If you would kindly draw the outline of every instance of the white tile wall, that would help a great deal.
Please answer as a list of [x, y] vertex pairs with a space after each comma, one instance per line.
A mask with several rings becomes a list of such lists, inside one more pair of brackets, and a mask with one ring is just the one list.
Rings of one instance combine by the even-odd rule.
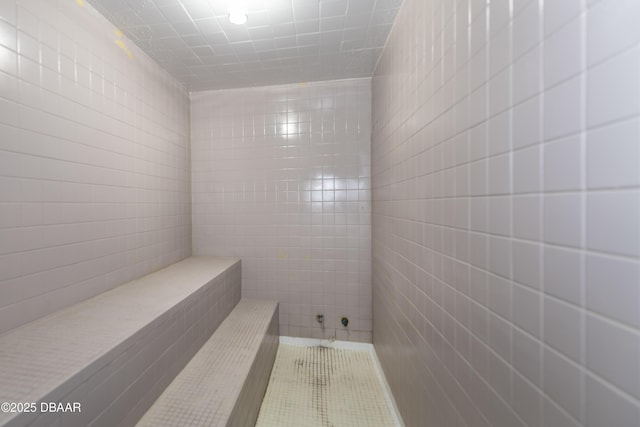
[[[193, 244], [195, 254], [221, 254], [241, 257], [243, 269], [243, 297], [277, 299], [280, 304], [280, 331], [282, 335], [318, 338], [337, 335], [338, 339], [371, 342], [370, 173], [371, 79], [356, 79], [343, 81], [193, 93], [191, 97], [192, 137]], [[325, 331], [314, 321], [317, 313], [325, 314]], [[349, 329], [345, 330], [338, 322], [343, 315], [350, 319]]]
[[640, 426], [640, 138], [640, 3], [631, 0], [565, 1], [405, 0], [373, 79], [373, 128], [372, 151], [374, 344], [407, 426]]
[[4, 331], [189, 256], [191, 252], [189, 109], [188, 94], [183, 87], [127, 40], [116, 33], [113, 26], [83, 1], [3, 0], [0, 5], [0, 332]]

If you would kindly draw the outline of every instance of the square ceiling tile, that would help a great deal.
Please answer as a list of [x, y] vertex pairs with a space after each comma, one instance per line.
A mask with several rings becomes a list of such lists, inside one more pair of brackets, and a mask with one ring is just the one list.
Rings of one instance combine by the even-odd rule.
[[241, 25], [229, 23], [229, 4], [238, 0], [87, 0], [144, 51], [192, 91], [240, 87], [371, 76], [398, 11], [403, 0], [246, 0], [247, 22]]

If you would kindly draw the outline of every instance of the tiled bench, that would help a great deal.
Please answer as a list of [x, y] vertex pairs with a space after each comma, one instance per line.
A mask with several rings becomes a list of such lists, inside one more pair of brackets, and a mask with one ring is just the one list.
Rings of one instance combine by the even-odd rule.
[[[192, 257], [75, 305], [0, 335], [0, 402], [35, 403], [38, 409], [35, 413], [0, 412], [0, 426], [59, 426], [70, 427], [134, 425], [240, 301], [240, 260], [230, 258]], [[80, 404], [81, 412], [40, 412], [42, 402]]]
[[267, 385], [278, 348], [278, 305], [276, 301], [242, 299], [236, 307], [178, 376], [174, 380], [139, 422], [138, 427], [254, 426]]

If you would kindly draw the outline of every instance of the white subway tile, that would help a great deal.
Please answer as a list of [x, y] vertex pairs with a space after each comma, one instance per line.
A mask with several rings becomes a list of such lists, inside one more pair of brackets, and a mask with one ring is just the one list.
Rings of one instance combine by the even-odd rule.
[[[499, 72], [505, 69], [509, 65], [510, 59], [510, 37], [511, 33], [509, 27], [503, 27], [499, 31], [492, 35], [490, 51], [490, 76], [494, 76]], [[495, 23], [493, 15], [491, 15], [492, 23], [491, 29], [493, 33], [495, 27], [493, 24]], [[494, 7], [494, 4], [489, 5]]]
[[614, 121], [639, 115], [640, 111], [640, 101], [636, 95], [640, 88], [640, 81], [637, 77], [640, 73], [640, 49], [633, 49], [604, 62], [589, 69], [587, 76], [587, 119], [589, 127], [593, 127]]
[[5, 1], [0, 6], [0, 18], [6, 21], [11, 24], [15, 25], [16, 21], [16, 2], [10, 1]]
[[544, 342], [578, 363], [582, 363], [584, 358], [582, 352], [584, 324], [584, 315], [582, 311], [575, 307], [545, 296], [543, 302]]
[[512, 221], [511, 206], [512, 204], [511, 197], [507, 196], [498, 196], [489, 198], [489, 231], [491, 234], [505, 236], [510, 236], [512, 227]]
[[588, 308], [605, 316], [638, 327], [640, 326], [640, 285], [640, 267], [636, 262], [595, 254], [586, 256], [586, 303]]
[[545, 92], [544, 103], [544, 134], [545, 140], [549, 140], [568, 135], [578, 132], [582, 125], [582, 116], [581, 111], [584, 101], [581, 90], [581, 77], [577, 76]]
[[621, 52], [626, 49], [637, 44], [640, 40], [640, 29], [636, 24], [640, 18], [640, 4], [634, 0], [602, 0], [588, 9], [587, 14], [587, 49], [589, 66], [594, 64]]
[[579, 136], [574, 136], [550, 143], [544, 145], [544, 185], [545, 191], [561, 191], [580, 190], [582, 185], [582, 161], [583, 155], [581, 142]]
[[542, 407], [542, 397], [538, 390], [522, 377], [515, 372], [512, 379], [513, 383], [513, 401], [512, 405], [516, 413], [529, 425], [540, 425], [543, 416]]
[[493, 386], [493, 390], [506, 401], [512, 401], [511, 384], [511, 369], [508, 363], [506, 363], [500, 358], [494, 354], [492, 352], [489, 357], [490, 361], [490, 373], [489, 380]]
[[541, 240], [542, 236], [542, 228], [541, 224], [542, 212], [542, 197], [535, 195], [529, 195], [525, 196], [513, 196], [513, 236], [519, 238], [533, 240]]
[[541, 146], [534, 146], [521, 150], [515, 151], [513, 154], [513, 189], [514, 193], [528, 193], [539, 192], [541, 189], [542, 178], [541, 169]]
[[573, 194], [567, 195], [548, 195], [544, 196], [544, 240], [548, 243], [577, 247], [581, 246], [582, 242], [582, 196]]
[[540, 336], [541, 329], [540, 326], [540, 314], [541, 298], [540, 293], [520, 286], [513, 286], [513, 316], [514, 324], [520, 327], [529, 333], [535, 336]]
[[495, 75], [490, 82], [490, 91], [489, 95], [490, 109], [490, 115], [493, 116], [508, 109], [511, 105], [511, 96], [512, 92], [510, 74], [510, 70], [506, 69]]
[[581, 424], [570, 414], [555, 402], [548, 398], [544, 397], [543, 406], [543, 425], [551, 425], [561, 427], [579, 427]]
[[543, 276], [545, 293], [549, 294], [577, 305], [581, 305], [582, 291], [584, 288], [584, 279], [583, 275], [584, 265], [583, 257], [580, 252], [573, 250], [548, 246], [544, 246], [544, 272]]
[[541, 118], [540, 97], [536, 96], [514, 107], [513, 112], [513, 148], [515, 149], [538, 143], [542, 140], [541, 135]]
[[473, 265], [486, 270], [488, 264], [488, 260], [487, 239], [486, 235], [477, 233], [472, 233], [470, 236], [470, 263]]
[[[566, 411], [575, 419], [580, 420], [585, 406], [583, 399], [580, 392], [583, 386], [584, 371], [578, 366], [554, 351], [546, 348], [543, 355], [543, 372], [544, 390], [553, 401]], [[548, 410], [548, 405], [545, 403], [544, 411], [545, 415], [544, 425], [580, 425], [576, 424], [567, 423], [570, 419], [560, 423], [560, 420], [565, 419], [567, 415], [556, 414], [556, 411]]]
[[640, 256], [640, 214], [640, 191], [624, 191], [622, 192], [612, 192], [592, 193], [587, 196], [587, 245], [589, 249], [630, 256]]
[[485, 84], [474, 90], [470, 95], [469, 118], [469, 122], [471, 126], [473, 126], [485, 121], [488, 113], [487, 108], [488, 86], [489, 85]]
[[540, 387], [542, 383], [542, 346], [541, 342], [516, 328], [513, 333], [513, 363], [516, 370], [537, 386]]
[[636, 398], [640, 395], [640, 366], [638, 362], [640, 358], [640, 336], [637, 332], [622, 328], [610, 322], [594, 316], [590, 315], [587, 317], [586, 334], [586, 365], [593, 372]]
[[608, 384], [595, 376], [588, 375], [586, 381], [586, 420], [585, 425], [588, 427], [595, 427], [603, 425], [628, 426], [638, 425], [640, 422], [640, 409], [636, 403]]
[[0, 20], [0, 45], [10, 50], [15, 51], [17, 50], [17, 31], [15, 26], [8, 22]]
[[479, 50], [475, 55], [471, 55], [469, 66], [470, 70], [475, 71], [469, 75], [470, 85], [470, 91], [472, 92], [479, 88], [487, 83], [488, 68], [488, 54], [486, 48], [484, 48]]
[[[509, 281], [501, 277], [495, 276], [489, 276], [489, 307], [492, 311], [506, 319], [510, 320], [512, 316], [512, 299], [511, 295], [513, 286]], [[503, 348], [507, 348], [506, 343], [503, 343]]]
[[510, 116], [508, 112], [504, 112], [493, 117], [488, 121], [489, 127], [489, 133], [488, 137], [489, 145], [489, 156], [493, 156], [498, 154], [502, 154], [510, 150]]
[[541, 249], [539, 244], [519, 241], [514, 241], [512, 245], [513, 257], [513, 279], [517, 282], [535, 289], [540, 289], [541, 285]]
[[580, 0], [568, 0], [560, 2], [552, 2], [544, 5], [544, 31], [546, 36], [560, 29], [564, 29], [572, 25], [571, 22], [582, 13], [584, 12]]
[[487, 10], [485, 5], [481, 12], [477, 15], [472, 17], [470, 28], [470, 54], [473, 56], [482, 48], [486, 45], [487, 41], [488, 34], [487, 27]]
[[17, 76], [17, 56], [15, 51], [8, 48], [4, 46], [0, 45], [0, 71], [10, 75]]
[[473, 161], [483, 159], [487, 157], [488, 148], [487, 141], [487, 126], [484, 122], [470, 129], [470, 160]]
[[523, 54], [541, 42], [541, 36], [539, 26], [541, 17], [538, 5], [535, 1], [531, 1], [519, 11], [514, 14], [513, 25], [513, 58], [518, 58]]
[[634, 186], [640, 186], [640, 170], [637, 166], [640, 158], [640, 145], [636, 143], [640, 138], [640, 121], [636, 119], [617, 123], [590, 131], [587, 138], [587, 182], [589, 188], [604, 188]]
[[[583, 21], [580, 19], [575, 19], [564, 26], [558, 31], [547, 38], [544, 44], [544, 84], [546, 88], [550, 88], [563, 81], [580, 73], [583, 69], [582, 46], [583, 42], [582, 31], [582, 25]], [[564, 4], [574, 3], [573, 8], [577, 2], [573, 0], [561, 3], [553, 3], [557, 9], [563, 9]], [[573, 15], [574, 11], [566, 11], [569, 15]], [[545, 8], [545, 12], [549, 10], [549, 8]], [[545, 26], [548, 21], [545, 20]]]
[[489, 185], [488, 190], [490, 195], [508, 194], [511, 189], [511, 171], [510, 169], [511, 159], [509, 154], [495, 156], [490, 158], [488, 163]]
[[542, 88], [541, 59], [541, 52], [540, 47], [536, 47], [518, 58], [514, 58], [513, 69], [513, 103], [518, 104], [540, 93]]

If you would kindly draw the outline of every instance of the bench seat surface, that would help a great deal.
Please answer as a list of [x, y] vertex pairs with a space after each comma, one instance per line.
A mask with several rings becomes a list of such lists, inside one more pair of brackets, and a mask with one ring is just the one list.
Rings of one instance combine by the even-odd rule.
[[[36, 402], [44, 399], [53, 400], [62, 397], [84, 380], [102, 367], [100, 360], [104, 358], [104, 364], [109, 363], [109, 358], [104, 357], [107, 353], [123, 349], [139, 338], [136, 334], [162, 315], [170, 314], [173, 308], [240, 260], [236, 258], [206, 257], [191, 257], [163, 269], [127, 283], [90, 299], [79, 303], [0, 335], [0, 401], [19, 402]], [[16, 414], [0, 413], [0, 425]]]

